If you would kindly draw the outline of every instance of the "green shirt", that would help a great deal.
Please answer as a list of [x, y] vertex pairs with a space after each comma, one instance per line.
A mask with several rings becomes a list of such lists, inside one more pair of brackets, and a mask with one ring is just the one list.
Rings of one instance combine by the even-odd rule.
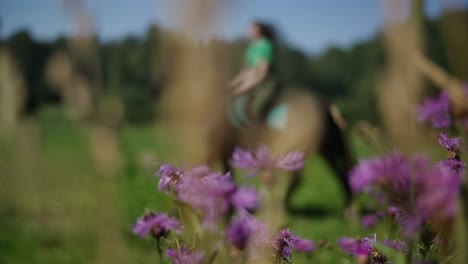
[[264, 61], [268, 63], [272, 63], [273, 59], [273, 47], [272, 42], [265, 38], [261, 38], [259, 39], [254, 41], [249, 44], [246, 51], [245, 56], [245, 62], [247, 66], [253, 68], [257, 67], [258, 63], [263, 60]]

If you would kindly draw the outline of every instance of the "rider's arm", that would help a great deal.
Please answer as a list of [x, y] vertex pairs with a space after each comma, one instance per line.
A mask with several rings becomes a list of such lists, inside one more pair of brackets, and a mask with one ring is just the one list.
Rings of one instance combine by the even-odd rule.
[[261, 82], [265, 79], [268, 73], [269, 67], [269, 63], [264, 60], [261, 60], [258, 65], [255, 69], [251, 74], [246, 74], [246, 77], [242, 79], [242, 82], [236, 88], [233, 92], [236, 94], [242, 93], [247, 91]]
[[229, 87], [236, 87], [240, 85], [247, 77], [249, 71], [247, 70], [249, 69], [244, 69], [229, 83]]

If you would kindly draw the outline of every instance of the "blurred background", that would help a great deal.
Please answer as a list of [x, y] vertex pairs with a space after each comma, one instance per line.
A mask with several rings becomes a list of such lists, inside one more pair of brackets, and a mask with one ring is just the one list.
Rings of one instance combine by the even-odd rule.
[[[156, 191], [156, 180], [153, 176], [160, 162], [201, 162], [207, 128], [222, 118], [225, 87], [239, 70], [242, 64], [248, 26], [254, 20], [265, 20], [274, 24], [281, 34], [278, 54], [279, 74], [285, 83], [298, 85], [337, 106], [346, 122], [346, 130], [355, 159], [377, 153], [383, 139], [404, 149], [423, 128], [414, 123], [413, 109], [424, 95], [434, 94], [438, 89], [411, 63], [411, 54], [422, 53], [453, 76], [462, 80], [468, 80], [468, 0], [426, 0], [298, 1], [156, 0], [125, 1], [121, 0], [45, 0], [41, 1], [1, 0], [0, 8], [0, 263], [158, 263], [152, 244], [142, 242], [130, 232], [131, 225], [144, 209], [166, 210], [170, 201]], [[302, 236], [332, 241], [344, 233], [357, 234], [359, 229], [344, 221], [341, 213], [344, 206], [341, 190], [334, 174], [319, 156], [313, 155], [307, 164], [305, 182], [294, 197], [294, 204], [301, 208], [316, 208], [293, 216], [291, 226]], [[223, 135], [211, 139], [211, 144], [222, 144]], [[317, 254], [316, 261], [325, 260], [329, 256]]]

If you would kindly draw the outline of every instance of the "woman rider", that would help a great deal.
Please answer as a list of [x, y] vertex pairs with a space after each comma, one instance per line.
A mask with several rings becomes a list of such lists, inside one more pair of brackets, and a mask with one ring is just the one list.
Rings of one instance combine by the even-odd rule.
[[270, 26], [265, 23], [256, 21], [252, 23], [249, 30], [249, 34], [250, 42], [246, 50], [244, 60], [244, 68], [231, 83], [232, 92], [235, 96], [231, 110], [230, 117], [231, 121], [238, 127], [251, 122], [264, 122], [267, 112], [274, 102], [279, 92], [279, 86], [275, 70], [275, 38], [273, 30]]

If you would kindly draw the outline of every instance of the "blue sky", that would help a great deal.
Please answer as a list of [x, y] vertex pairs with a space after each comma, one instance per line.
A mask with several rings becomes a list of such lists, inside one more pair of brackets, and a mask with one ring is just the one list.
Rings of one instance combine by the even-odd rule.
[[[228, 13], [224, 15], [216, 34], [228, 38], [240, 37], [244, 33], [249, 22], [257, 18], [273, 21], [279, 28], [284, 38], [292, 44], [312, 53], [319, 52], [330, 45], [347, 46], [359, 40], [371, 37], [381, 27], [383, 14], [382, 0], [237, 0], [230, 3]], [[136, 35], [144, 33], [151, 22], [156, 22], [167, 27], [174, 27], [177, 16], [168, 11], [167, 2], [172, 1], [182, 2], [190, 0], [84, 0], [86, 4], [95, 16], [95, 27], [101, 39], [108, 40], [120, 38], [130, 34]], [[2, 24], [0, 34], [4, 37], [21, 28], [28, 28], [36, 38], [45, 39], [50, 39], [71, 31], [71, 20], [60, 4], [60, 0], [0, 0], [0, 17]], [[426, 0], [426, 13], [432, 17], [439, 15], [441, 9], [440, 2], [468, 6], [468, 0]]]

